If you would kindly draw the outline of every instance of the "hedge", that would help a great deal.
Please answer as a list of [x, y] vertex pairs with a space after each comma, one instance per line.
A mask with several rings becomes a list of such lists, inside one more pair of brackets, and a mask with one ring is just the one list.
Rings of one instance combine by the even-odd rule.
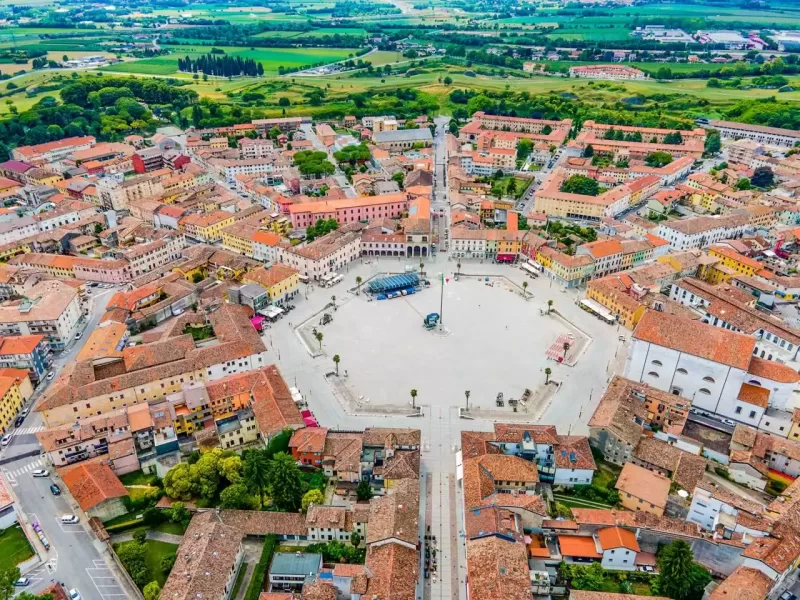
[[258, 600], [263, 588], [265, 576], [277, 544], [277, 537], [273, 534], [266, 536], [262, 549], [262, 554], [256, 566], [246, 592], [245, 596], [245, 600]]
[[105, 527], [106, 531], [109, 533], [117, 533], [125, 531], [131, 529], [140, 527], [144, 525], [143, 519], [135, 519], [133, 520], [124, 522]]

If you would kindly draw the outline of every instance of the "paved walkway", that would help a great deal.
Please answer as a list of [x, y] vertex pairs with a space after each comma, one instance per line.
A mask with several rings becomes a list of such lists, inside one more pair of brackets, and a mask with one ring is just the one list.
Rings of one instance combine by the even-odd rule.
[[[183, 541], [183, 536], [179, 535], [155, 531], [151, 530], [147, 530], [147, 534], [146, 539], [174, 544], [179, 544]], [[126, 532], [123, 533], [111, 535], [111, 539], [113, 543], [119, 543], [133, 540], [133, 534]]]

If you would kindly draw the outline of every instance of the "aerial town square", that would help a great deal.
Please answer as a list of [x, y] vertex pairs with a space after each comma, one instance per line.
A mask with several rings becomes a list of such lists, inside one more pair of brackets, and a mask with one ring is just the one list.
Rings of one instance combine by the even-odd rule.
[[0, 600], [662, 600], [798, 600], [800, 585], [800, 9], [794, 0], [428, 0], [209, 0], [126, 0], [113, 4], [67, 0], [0, 0]]

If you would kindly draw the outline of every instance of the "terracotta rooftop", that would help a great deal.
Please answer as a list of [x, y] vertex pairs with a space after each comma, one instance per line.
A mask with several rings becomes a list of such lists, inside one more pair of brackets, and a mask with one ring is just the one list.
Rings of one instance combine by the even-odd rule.
[[637, 552], [641, 551], [637, 541], [636, 536], [632, 531], [618, 527], [611, 527], [598, 530], [597, 534], [602, 548], [604, 551], [609, 549], [624, 548]]
[[753, 337], [702, 323], [678, 317], [649, 309], [641, 319], [633, 334], [633, 338], [733, 367], [746, 371], [750, 363], [756, 341]]
[[128, 492], [108, 465], [102, 462], [88, 461], [71, 466], [60, 468], [59, 473], [63, 481], [83, 511], [89, 511], [106, 500], [127, 496]]
[[708, 600], [765, 600], [774, 583], [769, 577], [759, 570], [743, 566], [739, 566], [719, 585], [708, 595]]
[[223, 523], [214, 510], [195, 515], [190, 524], [177, 551], [175, 564], [161, 592], [161, 599], [166, 600], [193, 600], [197, 598], [222, 598], [227, 595], [226, 588], [235, 560], [241, 549], [241, 543], [244, 535], [242, 531]]
[[493, 536], [467, 541], [466, 546], [468, 578], [470, 582], [469, 591], [469, 600], [530, 600], [530, 570], [528, 566], [525, 544], [505, 540]]
[[626, 463], [618, 479], [615, 487], [621, 492], [629, 494], [662, 509], [665, 505], [670, 486], [670, 480], [663, 476], [631, 463]]

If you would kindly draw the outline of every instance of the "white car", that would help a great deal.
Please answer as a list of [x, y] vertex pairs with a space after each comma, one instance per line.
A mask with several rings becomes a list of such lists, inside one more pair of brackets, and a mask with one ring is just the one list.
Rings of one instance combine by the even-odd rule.
[[21, 587], [25, 587], [29, 585], [30, 583], [30, 579], [26, 577], [21, 577], [14, 582], [14, 586]]
[[75, 334], [74, 338], [75, 340], [79, 340], [81, 339], [83, 334], [82, 332], [79, 332]]
[[22, 417], [24, 417], [28, 416], [29, 412], [29, 408], [24, 408], [21, 413], [20, 413]]
[[51, 371], [47, 374], [46, 378], [48, 381], [52, 380], [55, 376], [55, 371]]
[[60, 519], [62, 523], [67, 524], [75, 524], [80, 522], [79, 518], [75, 515], [63, 515]]
[[13, 436], [9, 435], [4, 435], [0, 440], [0, 445], [5, 446], [7, 446], [10, 442]]
[[81, 595], [77, 589], [73, 588], [69, 590], [69, 595], [71, 600], [82, 600], [82, 599]]
[[48, 477], [50, 474], [48, 470], [42, 469], [36, 469], [31, 472], [32, 477]]

